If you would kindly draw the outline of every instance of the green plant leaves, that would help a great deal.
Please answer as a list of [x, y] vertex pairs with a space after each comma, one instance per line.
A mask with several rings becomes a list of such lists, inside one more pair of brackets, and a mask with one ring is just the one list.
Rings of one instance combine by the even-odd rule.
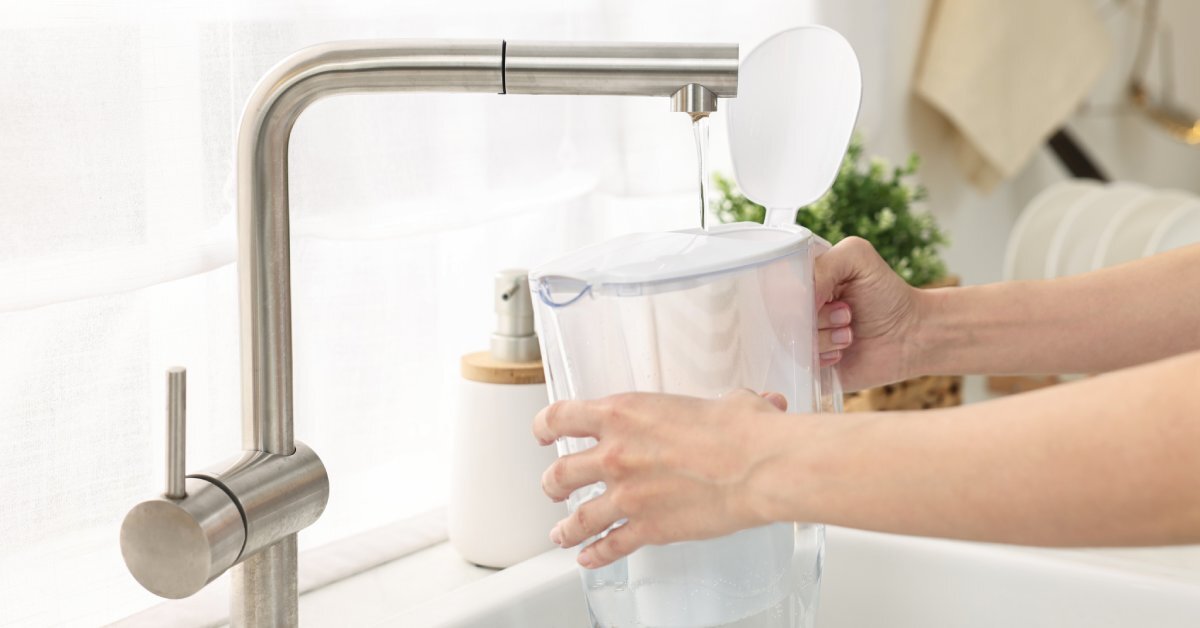
[[[892, 166], [882, 159], [874, 158], [863, 164], [863, 145], [857, 136], [851, 141], [833, 186], [823, 197], [798, 211], [796, 222], [832, 243], [850, 236], [859, 236], [869, 241], [896, 272], [911, 285], [924, 286], [942, 278], [948, 273], [938, 251], [949, 242], [932, 215], [924, 211], [914, 212], [912, 205], [926, 197], [924, 187], [908, 183], [908, 178], [915, 174], [919, 166], [919, 157], [913, 153], [902, 166]], [[750, 221], [763, 222], [766, 210], [743, 196], [732, 180], [717, 173], [713, 175], [717, 193], [714, 203], [717, 214], [723, 222]]]

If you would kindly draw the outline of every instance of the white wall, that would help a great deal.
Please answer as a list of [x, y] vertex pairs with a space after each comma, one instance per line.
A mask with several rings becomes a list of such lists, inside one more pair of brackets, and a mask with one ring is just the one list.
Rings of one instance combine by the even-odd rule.
[[[928, 206], [952, 236], [946, 255], [950, 269], [970, 285], [1000, 280], [1005, 243], [1020, 210], [1044, 187], [1069, 176], [1047, 149], [1041, 149], [1017, 176], [986, 194], [969, 185], [957, 163], [955, 150], [948, 138], [950, 127], [938, 113], [911, 95], [911, 84], [930, 0], [891, 2], [884, 0], [845, 0], [823, 3], [819, 20], [844, 33], [858, 51], [864, 74], [864, 102], [860, 120], [869, 151], [899, 161], [911, 151], [919, 152], [923, 163], [919, 178], [929, 190]], [[1200, 150], [1175, 141], [1123, 104], [1123, 94], [1134, 53], [1138, 3], [1097, 2], [1116, 44], [1113, 62], [1082, 110], [1069, 121], [1068, 127], [1113, 180], [1128, 180], [1200, 192]], [[1195, 60], [1200, 57], [1200, 43], [1181, 32], [1174, 39], [1178, 94], [1200, 112], [1200, 71]], [[1165, 0], [1164, 19], [1171, 24], [1200, 24], [1200, 4], [1184, 0]]]

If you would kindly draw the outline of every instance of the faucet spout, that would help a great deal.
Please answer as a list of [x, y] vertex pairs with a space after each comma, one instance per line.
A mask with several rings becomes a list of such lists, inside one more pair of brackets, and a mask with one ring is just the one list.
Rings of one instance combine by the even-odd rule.
[[716, 97], [731, 98], [737, 94], [738, 48], [737, 44], [691, 44], [599, 42], [595, 43], [549, 42], [507, 42], [505, 48], [505, 94], [619, 95], [672, 97], [687, 85], [703, 86]]
[[287, 153], [292, 126], [305, 108], [320, 97], [347, 92], [472, 92], [517, 94], [665, 96], [671, 98], [674, 110], [692, 113], [715, 111], [717, 98], [737, 96], [738, 46], [734, 44], [592, 43], [418, 40], [326, 43], [299, 51], [272, 68], [254, 90], [243, 115], [238, 144], [239, 263], [242, 338], [244, 447], [287, 455], [293, 451]]
[[[238, 260], [241, 331], [243, 448], [289, 457], [297, 448], [293, 432], [292, 356], [288, 166], [288, 144], [294, 122], [311, 103], [327, 95], [352, 92], [475, 92], [505, 94], [576, 94], [658, 96], [671, 98], [677, 111], [712, 112], [718, 99], [737, 96], [738, 46], [734, 44], [579, 43], [423, 40], [333, 42], [301, 50], [272, 68], [256, 86], [244, 111], [237, 144]], [[236, 626], [268, 621], [276, 625], [296, 624], [296, 541], [292, 532], [234, 567], [234, 598], [231, 621]], [[255, 521], [247, 520], [248, 535], [254, 533]], [[292, 496], [279, 495], [282, 504]]]
[[717, 110], [717, 95], [705, 86], [693, 83], [683, 87], [671, 97], [672, 111], [688, 113], [694, 121], [706, 116]]

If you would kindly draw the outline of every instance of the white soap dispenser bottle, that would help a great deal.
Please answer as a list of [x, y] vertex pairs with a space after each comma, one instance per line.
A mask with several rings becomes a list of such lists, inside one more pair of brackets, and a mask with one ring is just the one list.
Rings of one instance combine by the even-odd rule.
[[490, 350], [464, 355], [461, 361], [462, 384], [453, 437], [451, 492], [448, 513], [449, 539], [467, 561], [486, 567], [505, 568], [554, 547], [547, 537], [552, 526], [567, 513], [563, 505], [551, 502], [541, 491], [541, 474], [557, 457], [553, 448], [539, 447], [531, 434], [532, 417], [549, 402], [534, 323], [527, 273], [523, 268], [500, 271], [495, 278], [496, 331], [491, 336]]

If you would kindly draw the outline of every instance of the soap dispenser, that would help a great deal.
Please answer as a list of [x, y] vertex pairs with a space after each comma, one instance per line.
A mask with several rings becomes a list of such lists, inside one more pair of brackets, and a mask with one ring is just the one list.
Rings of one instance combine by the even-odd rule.
[[549, 402], [525, 269], [510, 269], [496, 273], [494, 304], [496, 323], [489, 350], [463, 355], [461, 362], [461, 384], [458, 408], [454, 424], [450, 504], [448, 508], [448, 532], [451, 543], [466, 560], [483, 567], [506, 568], [554, 547], [547, 533], [566, 513], [563, 506], [552, 502], [541, 492], [541, 475], [557, 456], [552, 449], [539, 447], [529, 431], [533, 416]]

